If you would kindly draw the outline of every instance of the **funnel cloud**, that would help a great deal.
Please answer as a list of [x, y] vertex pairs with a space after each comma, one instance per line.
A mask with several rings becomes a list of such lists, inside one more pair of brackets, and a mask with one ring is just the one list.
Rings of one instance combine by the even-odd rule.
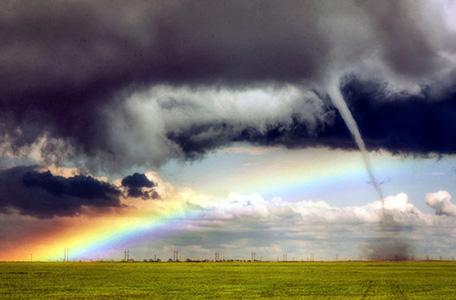
[[374, 173], [373, 167], [367, 150], [363, 139], [358, 126], [343, 97], [340, 91], [339, 84], [336, 82], [329, 87], [328, 92], [332, 100], [334, 105], [337, 109], [354, 139], [361, 153], [362, 159], [370, 180], [379, 197], [382, 202], [382, 210], [384, 210], [384, 195], [380, 185]]

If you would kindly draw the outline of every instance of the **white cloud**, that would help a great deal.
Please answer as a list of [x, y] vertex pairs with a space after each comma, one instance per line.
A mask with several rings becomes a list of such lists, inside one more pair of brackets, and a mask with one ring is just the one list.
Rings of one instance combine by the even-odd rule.
[[[342, 223], [346, 224], [363, 223], [375, 223], [380, 221], [382, 216], [381, 202], [377, 201], [361, 206], [339, 207], [333, 206], [324, 201], [318, 201], [308, 200], [292, 202], [284, 200], [280, 198], [274, 198], [269, 201], [257, 194], [247, 195], [243, 195], [232, 193], [226, 200], [201, 203], [192, 203], [200, 206], [205, 212], [205, 216], [214, 219], [229, 220], [247, 218], [254, 218], [272, 220], [281, 220], [287, 217], [293, 217], [301, 223]], [[405, 193], [400, 193], [393, 196], [389, 196], [385, 198], [385, 211], [393, 217], [396, 222], [401, 223], [413, 224], [430, 223], [429, 217], [412, 204]]]
[[427, 205], [435, 210], [435, 214], [437, 215], [456, 216], [456, 205], [453, 204], [451, 200], [452, 198], [451, 194], [449, 192], [442, 190], [432, 193], [428, 193], [426, 196], [426, 203]]

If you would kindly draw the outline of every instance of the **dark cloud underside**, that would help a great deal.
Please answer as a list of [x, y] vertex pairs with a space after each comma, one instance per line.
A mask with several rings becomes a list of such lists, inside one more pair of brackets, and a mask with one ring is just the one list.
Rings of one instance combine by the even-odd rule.
[[[368, 148], [372, 150], [382, 149], [397, 153], [422, 155], [435, 154], [451, 154], [456, 153], [456, 136], [452, 133], [456, 132], [456, 90], [450, 90], [444, 94], [440, 94], [437, 98], [431, 95], [424, 89], [422, 93], [413, 95], [405, 93], [391, 94], [385, 85], [377, 82], [359, 80], [355, 77], [347, 77], [342, 87], [343, 94], [360, 128]], [[170, 133], [170, 138], [183, 147], [190, 157], [195, 157], [209, 149], [218, 147], [232, 142], [249, 142], [264, 145], [282, 145], [290, 148], [320, 146], [343, 149], [356, 150], [357, 147], [339, 114], [334, 113], [330, 125], [319, 127], [317, 136], [311, 132], [307, 124], [295, 119], [289, 124], [274, 124], [264, 131], [260, 131], [253, 127], [236, 130], [223, 122], [191, 127], [186, 131], [177, 133]], [[225, 134], [210, 136], [207, 140], [203, 139], [193, 140], [193, 137], [209, 131], [224, 132]], [[328, 105], [327, 109], [335, 112], [333, 108]]]
[[67, 178], [53, 175], [49, 172], [37, 172], [34, 167], [17, 167], [0, 171], [0, 211], [16, 210], [23, 214], [46, 218], [56, 216], [69, 216], [78, 214], [84, 207], [93, 208], [97, 208], [120, 207], [120, 191], [115, 187], [108, 183], [100, 181], [92, 177], [81, 175]]

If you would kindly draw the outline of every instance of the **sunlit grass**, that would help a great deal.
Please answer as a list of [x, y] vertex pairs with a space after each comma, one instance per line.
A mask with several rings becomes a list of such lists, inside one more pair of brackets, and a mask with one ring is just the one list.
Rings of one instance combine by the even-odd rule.
[[274, 298], [363, 299], [452, 299], [456, 293], [456, 262], [394, 262], [382, 263], [378, 262], [276, 263], [234, 263], [0, 263], [0, 299], [107, 299], [208, 298]]

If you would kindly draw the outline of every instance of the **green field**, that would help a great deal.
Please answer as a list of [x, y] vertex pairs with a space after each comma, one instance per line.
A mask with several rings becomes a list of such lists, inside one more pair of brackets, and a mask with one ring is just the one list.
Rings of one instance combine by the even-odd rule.
[[0, 263], [0, 299], [115, 299], [204, 298], [208, 299], [217, 298], [284, 298], [343, 299], [456, 299], [456, 262], [399, 262], [382, 263], [378, 262], [274, 263], [259, 262], [255, 263], [99, 263], [73, 263]]

